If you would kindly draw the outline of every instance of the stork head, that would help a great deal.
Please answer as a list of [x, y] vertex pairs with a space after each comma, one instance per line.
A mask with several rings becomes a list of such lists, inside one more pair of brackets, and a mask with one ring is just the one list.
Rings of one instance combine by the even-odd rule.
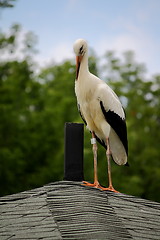
[[88, 49], [87, 42], [83, 39], [77, 39], [74, 44], [73, 47], [74, 51], [76, 55], [76, 79], [78, 79], [79, 71], [81, 62]]

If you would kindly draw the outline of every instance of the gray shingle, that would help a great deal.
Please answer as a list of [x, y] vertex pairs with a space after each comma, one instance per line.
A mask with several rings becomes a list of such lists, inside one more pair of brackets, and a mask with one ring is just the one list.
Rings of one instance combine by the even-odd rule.
[[61, 182], [52, 183], [40, 188], [0, 198], [0, 240], [42, 239], [52, 240], [65, 239], [81, 239], [85, 240], [90, 239], [133, 239], [140, 240], [144, 239], [148, 240], [153, 239], [160, 239], [160, 204], [150, 201], [119, 193], [114, 193], [106, 191], [101, 191], [97, 189], [82, 186], [80, 182], [61, 181]]
[[[0, 199], [0, 239], [31, 239], [62, 239], [56, 223], [47, 206], [46, 200], [47, 194], [46, 196], [45, 188], [43, 188], [43, 195], [42, 192], [42, 188], [35, 190], [13, 195], [4, 197]], [[24, 199], [23, 197], [24, 194]]]

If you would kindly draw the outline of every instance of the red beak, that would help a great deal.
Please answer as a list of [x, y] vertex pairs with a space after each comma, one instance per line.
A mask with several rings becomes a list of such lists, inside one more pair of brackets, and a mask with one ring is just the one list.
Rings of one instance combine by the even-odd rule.
[[81, 56], [76, 56], [76, 81], [78, 78], [80, 68], [80, 66], [82, 59], [83, 56], [79, 55]]

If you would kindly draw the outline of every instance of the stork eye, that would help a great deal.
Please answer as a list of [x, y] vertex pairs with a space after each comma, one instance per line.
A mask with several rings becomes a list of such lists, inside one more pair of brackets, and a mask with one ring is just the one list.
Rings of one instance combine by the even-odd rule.
[[82, 45], [79, 50], [79, 53], [82, 54], [83, 54], [83, 45]]

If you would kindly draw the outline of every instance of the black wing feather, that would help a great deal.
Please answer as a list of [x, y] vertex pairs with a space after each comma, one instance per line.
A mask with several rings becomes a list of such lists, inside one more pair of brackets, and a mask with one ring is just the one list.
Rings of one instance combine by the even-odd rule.
[[102, 101], [100, 101], [100, 105], [105, 118], [108, 123], [114, 130], [120, 139], [126, 151], [127, 156], [128, 154], [128, 146], [127, 133], [127, 129], [125, 119], [123, 119], [117, 114], [113, 111], [110, 110], [108, 111], [105, 110], [104, 106]]
[[106, 150], [107, 148], [107, 147], [104, 141], [98, 138], [96, 134], [95, 135], [96, 139]]

